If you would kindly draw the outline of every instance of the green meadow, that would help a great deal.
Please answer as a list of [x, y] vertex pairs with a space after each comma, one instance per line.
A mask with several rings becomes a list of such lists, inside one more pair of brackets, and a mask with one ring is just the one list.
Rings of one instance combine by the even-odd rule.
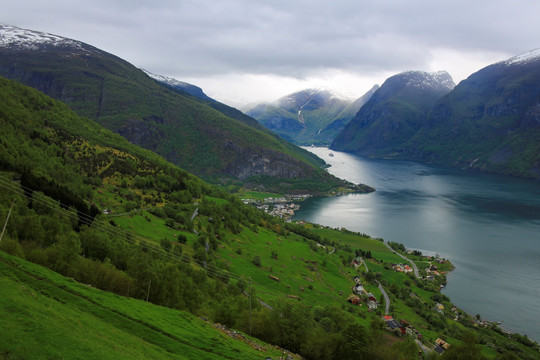
[[30, 263], [0, 251], [0, 303], [2, 336], [0, 336], [0, 347], [3, 359], [51, 359], [55, 358], [138, 359], [260, 359], [266, 356], [277, 356], [281, 353], [273, 347], [258, 341], [266, 350], [260, 351], [242, 341], [235, 340], [214, 328], [208, 323], [189, 313], [151, 304], [147, 302], [105, 292], [77, 282], [35, 264]]

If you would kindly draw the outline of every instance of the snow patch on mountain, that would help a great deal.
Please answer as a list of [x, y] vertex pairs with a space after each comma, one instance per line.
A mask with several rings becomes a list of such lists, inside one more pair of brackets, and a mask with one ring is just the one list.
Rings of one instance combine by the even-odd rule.
[[445, 71], [439, 71], [430, 73], [422, 71], [408, 71], [400, 74], [399, 76], [407, 80], [407, 86], [419, 88], [434, 88], [442, 86], [448, 88], [449, 90], [453, 89], [455, 85], [449, 73]]
[[507, 60], [502, 62], [503, 64], [508, 65], [519, 64], [523, 64], [535, 61], [540, 60], [540, 49], [536, 49], [513, 57]]
[[0, 46], [3, 47], [33, 50], [37, 50], [43, 46], [66, 47], [72, 47], [80, 50], [87, 51], [80, 42], [48, 33], [23, 29], [13, 26], [0, 24]]
[[322, 87], [317, 88], [310, 88], [299, 91], [292, 93], [270, 103], [276, 106], [280, 106], [289, 103], [297, 103], [300, 98], [306, 97], [304, 105], [296, 104], [301, 108], [307, 104], [313, 97], [318, 96], [328, 99], [330, 101], [335, 101], [352, 102], [352, 99], [334, 90], [328, 88]]
[[183, 82], [173, 78], [165, 76], [152, 73], [144, 69], [140, 69], [150, 77], [160, 82], [165, 83], [172, 86], [181, 86], [179, 87], [194, 86], [188, 83], [184, 82]]

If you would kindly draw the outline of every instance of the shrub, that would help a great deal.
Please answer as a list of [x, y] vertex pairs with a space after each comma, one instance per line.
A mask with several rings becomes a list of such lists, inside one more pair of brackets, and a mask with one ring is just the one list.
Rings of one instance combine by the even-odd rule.
[[260, 267], [262, 265], [260, 256], [259, 255], [255, 255], [252, 260], [253, 264], [256, 266]]

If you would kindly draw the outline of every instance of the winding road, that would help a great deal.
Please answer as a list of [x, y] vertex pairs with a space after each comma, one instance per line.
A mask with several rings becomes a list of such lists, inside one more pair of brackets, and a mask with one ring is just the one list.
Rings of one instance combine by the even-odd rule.
[[412, 266], [414, 273], [415, 277], [419, 279], [420, 278], [418, 269], [415, 263], [411, 260], [399, 253], [393, 249], [392, 249], [388, 243], [384, 242], [384, 243], [387, 247], [390, 250], [394, 253], [410, 263]]
[[[377, 281], [378, 285], [378, 287], [384, 298], [385, 302], [385, 315], [389, 315], [390, 300], [388, 295], [384, 289], [379, 281]], [[367, 264], [364, 260], [363, 258], [360, 258], [366, 269], [366, 272], [370, 272], [369, 271]]]
[[380, 282], [376, 281], [378, 282], [378, 287], [382, 294], [385, 300], [385, 315], [388, 315], [389, 311], [390, 304], [390, 300], [386, 292], [382, 286]]
[[366, 271], [366, 273], [370, 271], [369, 270], [368, 267], [366, 263], [362, 257], [360, 257], [360, 259], [365, 267]]

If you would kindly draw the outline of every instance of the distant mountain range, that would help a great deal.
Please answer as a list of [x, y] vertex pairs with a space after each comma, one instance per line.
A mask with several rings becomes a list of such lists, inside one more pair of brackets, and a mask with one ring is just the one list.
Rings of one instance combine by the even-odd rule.
[[486, 67], [468, 77], [452, 90], [448, 77], [444, 74], [442, 83], [430, 82], [432, 86], [420, 85], [426, 73], [403, 73], [387, 80], [331, 145], [332, 149], [346, 151], [368, 156], [407, 159], [456, 167], [540, 179], [540, 50], [535, 50]]
[[225, 182], [232, 179], [268, 190], [268, 183], [279, 184], [289, 189], [305, 190], [315, 184], [318, 189], [322, 183], [331, 186], [340, 186], [344, 183], [319, 168], [325, 163], [312, 154], [288, 143], [266, 130], [253, 119], [236, 110], [207, 97], [202, 91], [194, 86], [180, 82], [164, 84], [165, 79], [154, 80], [141, 70], [118, 57], [84, 43], [59, 36], [0, 24], [0, 75], [35, 88], [54, 98], [66, 103], [80, 115], [90, 118], [107, 128], [122, 135], [131, 142], [153, 151], [185, 169], [208, 180]]
[[245, 109], [245, 113], [256, 119], [265, 127], [271, 130], [283, 138], [298, 145], [329, 145], [334, 138], [354, 116], [363, 104], [367, 101], [379, 86], [375, 86], [361, 98], [353, 101], [326, 89], [307, 89], [287, 95], [271, 103], [254, 104]]

